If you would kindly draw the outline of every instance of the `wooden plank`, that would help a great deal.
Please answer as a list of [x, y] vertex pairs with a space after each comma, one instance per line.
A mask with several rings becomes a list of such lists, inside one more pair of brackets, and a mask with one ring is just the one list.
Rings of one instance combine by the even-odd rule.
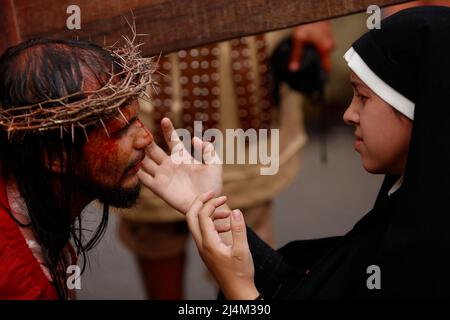
[[0, 53], [2, 53], [6, 48], [19, 42], [21, 38], [17, 22], [13, 0], [0, 0], [0, 32], [2, 33], [0, 37]]
[[[216, 0], [119, 0], [105, 1], [81, 0], [75, 1], [81, 7], [81, 30], [67, 30], [66, 25], [67, 14], [66, 10], [68, 6], [75, 3], [71, 0], [15, 0], [15, 10], [22, 39], [41, 37], [91, 39], [102, 45], [105, 37], [108, 44], [115, 42], [123, 34], [130, 33], [123, 16], [131, 17], [130, 8], [136, 17], [137, 29], [139, 33], [145, 33], [150, 35], [142, 40], [146, 43], [143, 49], [145, 55], [154, 55], [162, 51], [166, 53], [183, 48], [187, 48], [237, 37], [271, 31], [309, 22], [326, 19], [363, 11], [375, 1], [371, 0], [326, 0], [322, 1], [302, 0]], [[403, 2], [406, 0], [376, 0], [379, 6]]]

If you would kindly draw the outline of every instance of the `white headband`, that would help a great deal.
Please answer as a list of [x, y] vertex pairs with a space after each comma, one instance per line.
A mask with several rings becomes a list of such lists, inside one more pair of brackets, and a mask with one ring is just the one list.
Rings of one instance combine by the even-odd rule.
[[415, 104], [403, 95], [394, 89], [386, 83], [374, 73], [355, 50], [352, 46], [345, 54], [344, 57], [350, 69], [373, 91], [382, 99], [411, 120], [414, 120], [414, 112]]

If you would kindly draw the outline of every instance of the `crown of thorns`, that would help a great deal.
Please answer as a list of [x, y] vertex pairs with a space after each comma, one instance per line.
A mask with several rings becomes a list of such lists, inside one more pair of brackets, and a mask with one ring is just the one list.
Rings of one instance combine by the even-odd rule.
[[[87, 138], [86, 127], [90, 125], [102, 125], [108, 135], [109, 135], [103, 120], [114, 115], [121, 116], [127, 123], [127, 120], [119, 108], [129, 99], [149, 97], [146, 91], [150, 84], [153, 88], [155, 84], [153, 75], [157, 69], [157, 64], [154, 57], [146, 58], [141, 56], [140, 48], [144, 43], [136, 44], [136, 38], [143, 34], [137, 34], [134, 22], [130, 25], [132, 32], [132, 37], [122, 36], [124, 41], [123, 46], [114, 45], [104, 48], [115, 58], [116, 62], [122, 69], [118, 74], [111, 73], [108, 82], [98, 90], [79, 92], [55, 99], [50, 99], [26, 106], [4, 108], [0, 103], [0, 130], [7, 131], [9, 140], [14, 136], [23, 136], [27, 133], [33, 133], [51, 130], [60, 129], [61, 139], [66, 131], [70, 133], [73, 141], [75, 128], [82, 128]], [[75, 102], [67, 103], [69, 99], [81, 95], [86, 97]]]

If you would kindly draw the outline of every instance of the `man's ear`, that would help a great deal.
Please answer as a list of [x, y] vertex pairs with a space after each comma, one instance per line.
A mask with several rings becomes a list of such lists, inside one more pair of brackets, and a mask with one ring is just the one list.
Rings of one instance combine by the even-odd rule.
[[54, 174], [60, 175], [66, 172], [67, 162], [67, 154], [65, 150], [47, 150], [44, 154], [43, 158], [44, 164], [47, 170]]

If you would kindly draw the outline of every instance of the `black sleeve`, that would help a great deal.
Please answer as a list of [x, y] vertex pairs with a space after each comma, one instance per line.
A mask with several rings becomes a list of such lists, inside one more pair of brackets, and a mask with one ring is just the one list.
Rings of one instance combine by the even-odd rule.
[[276, 251], [267, 244], [256, 235], [253, 230], [247, 227], [247, 236], [255, 267], [255, 282], [258, 289], [268, 299], [284, 299], [289, 298], [289, 294], [306, 275], [309, 269], [331, 248], [336, 244], [341, 237], [334, 237], [319, 239], [295, 241], [290, 243]]
[[[276, 251], [256, 235], [252, 229], [247, 227], [247, 237], [255, 268], [255, 283], [258, 290], [263, 293], [265, 299], [289, 299], [292, 291], [306, 275], [309, 269], [331, 248], [343, 237], [332, 237], [320, 239], [293, 241]], [[225, 299], [221, 291], [218, 297], [219, 301]]]
[[[255, 283], [259, 292], [263, 293], [265, 299], [275, 299], [280, 291], [284, 280], [287, 274], [293, 272], [300, 278], [301, 273], [291, 267], [287, 261], [283, 256], [273, 249], [255, 234], [253, 230], [247, 227], [247, 237], [254, 264], [255, 272]], [[218, 298], [220, 300], [226, 299], [220, 290]]]
[[253, 257], [255, 272], [255, 283], [258, 290], [263, 293], [266, 299], [275, 299], [281, 290], [287, 277], [292, 278], [290, 279], [297, 282], [303, 277], [302, 270], [297, 270], [291, 266], [285, 257], [273, 249], [255, 234], [253, 230], [247, 227], [247, 234], [249, 246]]

